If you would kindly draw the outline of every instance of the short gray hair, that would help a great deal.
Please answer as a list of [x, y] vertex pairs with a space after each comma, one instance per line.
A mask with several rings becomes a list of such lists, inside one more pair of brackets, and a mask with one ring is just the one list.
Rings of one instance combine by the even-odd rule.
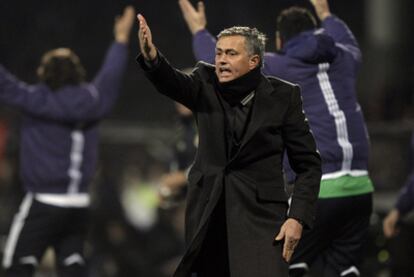
[[247, 52], [251, 55], [259, 55], [260, 59], [260, 66], [264, 65], [263, 64], [265, 48], [266, 40], [266, 35], [259, 31], [255, 28], [246, 27], [242, 26], [235, 26], [223, 30], [218, 34], [217, 38], [219, 39], [223, 37], [232, 36], [237, 36], [237, 35], [245, 37], [246, 44], [246, 48]]

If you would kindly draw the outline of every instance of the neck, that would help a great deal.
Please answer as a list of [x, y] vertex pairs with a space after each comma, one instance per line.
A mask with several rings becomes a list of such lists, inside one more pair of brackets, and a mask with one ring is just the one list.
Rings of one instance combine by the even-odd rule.
[[216, 77], [217, 87], [226, 102], [227, 101], [231, 105], [236, 105], [240, 103], [242, 99], [248, 95], [252, 91], [256, 89], [260, 82], [261, 78], [261, 68], [258, 66], [240, 77], [231, 81], [227, 82], [220, 83]]

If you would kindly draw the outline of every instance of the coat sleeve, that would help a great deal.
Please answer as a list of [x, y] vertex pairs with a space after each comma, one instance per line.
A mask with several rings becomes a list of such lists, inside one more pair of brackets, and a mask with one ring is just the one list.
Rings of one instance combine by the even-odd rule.
[[128, 45], [123, 43], [113, 42], [106, 54], [104, 61], [99, 71], [96, 75], [91, 84], [95, 88], [98, 95], [98, 101], [97, 106], [92, 116], [98, 119], [108, 114], [114, 105], [121, 90], [122, 80], [127, 67], [128, 59]]
[[158, 92], [182, 104], [191, 110], [195, 112], [197, 100], [201, 86], [201, 81], [197, 74], [196, 74], [199, 64], [197, 64], [192, 74], [187, 74], [171, 66], [169, 63], [159, 51], [158, 53], [157, 61], [153, 66], [148, 66], [143, 57], [142, 54], [138, 55], [137, 60], [138, 63], [143, 70], [146, 76], [154, 85]]
[[321, 176], [321, 161], [320, 156], [316, 148], [315, 142], [307, 121], [302, 109], [302, 103], [300, 94], [300, 90], [298, 86], [293, 86], [290, 104], [285, 119], [283, 129], [283, 139], [290, 165], [296, 174], [295, 184], [288, 216], [302, 221], [307, 228], [312, 227], [315, 215], [317, 196], [318, 198]]
[[127, 51], [125, 46], [114, 43], [108, 52], [103, 66], [95, 79], [92, 83], [73, 86], [66, 86], [54, 92], [49, 89], [46, 85], [30, 86], [19, 80], [0, 66], [0, 101], [6, 104], [16, 107], [29, 114], [49, 119], [68, 122], [79, 121], [90, 121], [98, 119], [107, 113], [115, 101], [118, 94], [122, 75], [125, 68]]
[[322, 21], [322, 26], [325, 30], [327, 34], [333, 38], [337, 46], [346, 51], [350, 53], [356, 62], [361, 62], [361, 52], [358, 43], [353, 34], [344, 21], [333, 15], [328, 17]]
[[216, 39], [208, 30], [204, 29], [196, 33], [193, 37], [193, 51], [195, 58], [199, 61], [203, 61], [209, 63], [214, 63], [215, 59], [215, 55]]

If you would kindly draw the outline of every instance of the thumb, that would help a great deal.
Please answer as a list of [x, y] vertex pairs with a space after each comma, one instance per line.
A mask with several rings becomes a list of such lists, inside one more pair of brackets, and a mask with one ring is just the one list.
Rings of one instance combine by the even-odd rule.
[[198, 4], [198, 5], [197, 9], [199, 13], [205, 14], [205, 7], [203, 1], [199, 1]]
[[278, 234], [275, 238], [276, 241], [280, 241], [284, 239], [285, 235], [284, 228], [281, 228]]

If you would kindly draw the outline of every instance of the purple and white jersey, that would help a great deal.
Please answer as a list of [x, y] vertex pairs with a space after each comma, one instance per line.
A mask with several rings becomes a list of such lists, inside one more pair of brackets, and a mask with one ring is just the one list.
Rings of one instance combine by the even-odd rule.
[[69, 195], [86, 193], [96, 167], [98, 143], [98, 121], [108, 113], [116, 100], [120, 90], [121, 80], [127, 64], [127, 46], [119, 43], [113, 43], [108, 52], [100, 70], [91, 83], [86, 83], [79, 86], [66, 86], [54, 91], [44, 84], [28, 85], [14, 77], [4, 68], [0, 65], [0, 102], [20, 109], [24, 114], [21, 128], [20, 155], [20, 175], [26, 191], [38, 194], [58, 194]]

